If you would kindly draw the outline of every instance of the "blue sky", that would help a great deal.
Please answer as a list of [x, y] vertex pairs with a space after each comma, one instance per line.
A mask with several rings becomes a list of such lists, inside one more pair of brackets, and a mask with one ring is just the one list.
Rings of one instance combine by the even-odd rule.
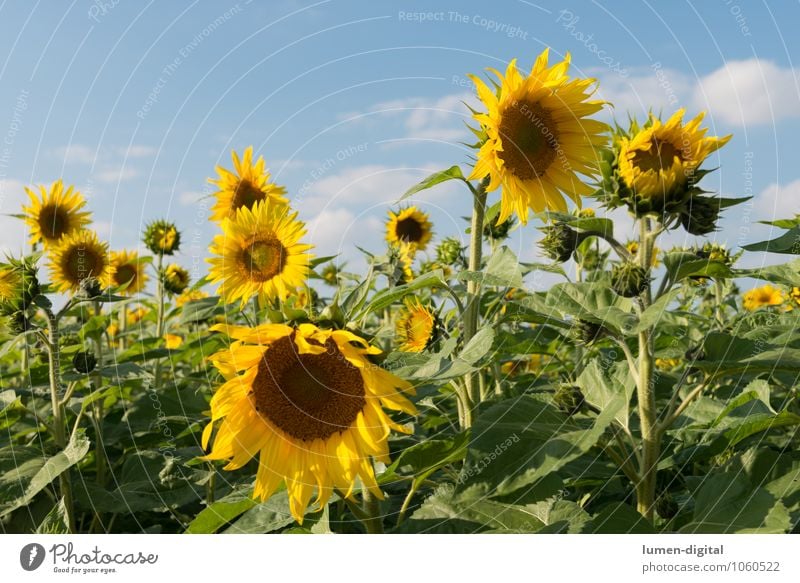
[[[751, 223], [800, 212], [800, 80], [795, 59], [800, 53], [800, 40], [791, 26], [800, 21], [799, 4], [726, 0], [702, 2], [477, 2], [259, 1], [151, 2], [76, 0], [72, 2], [0, 2], [0, 214], [18, 212], [25, 184], [48, 183], [61, 176], [89, 197], [98, 232], [115, 247], [135, 247], [144, 222], [163, 216], [178, 222], [185, 240], [179, 260], [198, 274], [215, 228], [208, 220], [207, 180], [217, 163], [230, 168], [230, 152], [252, 144], [293, 199], [319, 255], [341, 254], [354, 268], [360, 264], [354, 244], [380, 252], [384, 215], [401, 193], [432, 170], [468, 162], [465, 102], [475, 101], [466, 75], [518, 59], [524, 69], [546, 45], [558, 56], [571, 51], [574, 74], [598, 77], [601, 97], [613, 102], [618, 119], [653, 108], [669, 113], [682, 106], [693, 112], [707, 108], [711, 133], [735, 135], [714, 162], [722, 169], [706, 179], [707, 187], [730, 196], [754, 195], [753, 205], [730, 210], [716, 238], [734, 247], [770, 236], [769, 229]], [[417, 202], [431, 213], [438, 235], [461, 235], [471, 202], [462, 188], [452, 185], [421, 194]], [[24, 231], [16, 219], [2, 217], [0, 248], [18, 251], [24, 242]], [[518, 229], [510, 244], [525, 260], [536, 257], [537, 228]], [[617, 237], [625, 239], [631, 221], [621, 213]], [[758, 255], [747, 260], [750, 265], [782, 259]], [[684, 234], [674, 233], [668, 242], [684, 243]]]

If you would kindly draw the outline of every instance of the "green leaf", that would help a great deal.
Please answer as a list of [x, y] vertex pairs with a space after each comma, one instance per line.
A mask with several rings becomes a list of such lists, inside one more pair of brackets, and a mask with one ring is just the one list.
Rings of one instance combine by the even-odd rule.
[[365, 302], [371, 288], [374, 277], [374, 272], [371, 267], [366, 277], [355, 287], [349, 292], [342, 302], [341, 307], [346, 319], [350, 319], [352, 314], [361, 309]]
[[459, 355], [459, 359], [471, 365], [473, 365], [490, 353], [492, 348], [495, 335], [494, 329], [490, 327], [486, 327], [479, 330], [471, 339]]
[[53, 507], [50, 511], [39, 524], [36, 529], [36, 534], [69, 534], [69, 528], [67, 511], [63, 496]]
[[191, 301], [184, 304], [180, 317], [180, 324], [184, 325], [186, 324], [203, 322], [217, 315], [224, 313], [224, 306], [220, 305], [219, 297], [214, 296]]
[[187, 534], [209, 534], [217, 532], [218, 530], [258, 504], [252, 497], [249, 492], [236, 491], [202, 510], [188, 526], [185, 532]]
[[82, 460], [89, 450], [90, 442], [84, 434], [80, 434], [60, 452], [46, 461], [26, 485], [23, 494], [15, 500], [5, 504], [0, 505], [0, 517], [5, 516], [12, 511], [29, 503], [34, 497], [63, 473]]
[[800, 259], [796, 259], [784, 264], [767, 266], [751, 269], [744, 269], [736, 270], [736, 277], [748, 277], [791, 286], [800, 286]]
[[492, 495], [502, 496], [534, 483], [590, 450], [625, 405], [625, 398], [621, 395], [616, 396], [594, 420], [568, 417], [541, 397], [535, 395], [502, 401], [489, 408], [478, 417], [473, 427], [468, 459], [472, 462], [464, 470], [467, 484], [486, 482], [494, 488]]
[[632, 302], [615, 294], [607, 285], [597, 282], [591, 283], [564, 283], [555, 285], [548, 292], [546, 298], [546, 305], [576, 318], [600, 324], [619, 334], [632, 334], [638, 324], [636, 316], [630, 313]]
[[479, 272], [467, 271], [459, 272], [458, 279], [462, 281], [478, 281], [484, 285], [502, 287], [523, 287], [523, 280], [520, 265], [517, 257], [507, 246], [501, 246], [490, 257], [484, 270]]
[[775, 239], [741, 246], [748, 251], [756, 251], [777, 253], [784, 254], [792, 254], [796, 255], [800, 254], [800, 226], [794, 226], [783, 234]]
[[678, 282], [688, 277], [705, 277], [721, 279], [734, 277], [734, 272], [724, 263], [701, 258], [693, 253], [679, 251], [675, 252], [664, 253], [663, 259], [664, 265], [670, 278], [673, 283]]
[[707, 476], [695, 496], [694, 516], [691, 522], [679, 530], [683, 533], [786, 533], [791, 527], [790, 517], [784, 505], [765, 489], [760, 487], [752, 488], [745, 477], [739, 472], [727, 472]]
[[443, 271], [439, 269], [421, 275], [407, 284], [402, 285], [394, 288], [383, 290], [375, 294], [363, 311], [359, 314], [359, 318], [364, 316], [365, 314], [378, 312], [398, 301], [410, 293], [424, 288], [437, 287], [447, 287], [446, 283], [443, 279]]
[[599, 534], [655, 534], [656, 532], [652, 524], [639, 514], [633, 507], [620, 502], [607, 505], [584, 526], [582, 533]]
[[270, 499], [255, 506], [244, 512], [241, 517], [224, 531], [225, 534], [262, 534], [278, 530], [295, 522], [289, 509], [288, 497], [285, 490], [274, 494]]
[[545, 220], [551, 220], [566, 224], [573, 228], [583, 232], [592, 232], [597, 234], [602, 237], [613, 237], [613, 220], [607, 218], [595, 217], [579, 217], [575, 215], [558, 212], [541, 213]]
[[586, 401], [602, 411], [616, 403], [618, 399], [623, 399], [624, 405], [618, 409], [615, 419], [624, 427], [629, 427], [629, 404], [635, 388], [635, 381], [631, 376], [629, 368], [626, 362], [616, 362], [608, 366], [602, 366], [598, 359], [591, 362], [581, 373], [576, 380], [576, 384], [580, 387]]
[[406, 191], [397, 202], [401, 202], [411, 196], [419, 192], [430, 188], [443, 182], [454, 179], [466, 181], [459, 166], [455, 165], [445, 170], [433, 173], [417, 184]]
[[402, 470], [404, 474], [410, 474], [416, 476], [428, 476], [435, 471], [444, 466], [464, 459], [466, 454], [469, 435], [466, 431], [444, 439], [428, 439], [410, 447], [404, 450], [379, 478], [380, 483], [385, 483], [396, 475], [397, 470]]

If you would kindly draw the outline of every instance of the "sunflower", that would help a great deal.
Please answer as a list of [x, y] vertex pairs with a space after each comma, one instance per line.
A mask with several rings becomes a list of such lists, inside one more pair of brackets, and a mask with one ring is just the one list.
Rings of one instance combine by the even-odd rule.
[[164, 270], [164, 279], [163, 284], [166, 291], [174, 295], [182, 294], [186, 289], [190, 282], [190, 276], [188, 271], [184, 268], [176, 263], [171, 263]]
[[400, 351], [420, 353], [434, 342], [438, 326], [437, 317], [430, 309], [422, 305], [418, 298], [408, 298], [404, 299], [405, 307], [396, 323], [396, 334]]
[[201, 290], [195, 289], [193, 290], [186, 290], [177, 297], [175, 299], [175, 304], [179, 307], [183, 307], [186, 303], [197, 301], [208, 297], [208, 294]]
[[179, 249], [181, 240], [180, 233], [174, 223], [164, 220], [156, 220], [146, 225], [143, 237], [143, 241], [150, 251], [157, 255], [172, 255]]
[[202, 442], [206, 452], [216, 422], [220, 421], [207, 460], [228, 460], [225, 470], [241, 469], [255, 454], [260, 456], [253, 497], [265, 500], [285, 481], [291, 512], [300, 524], [316, 487], [315, 510], [322, 509], [335, 488], [348, 498], [352, 496], [357, 480], [378, 499], [383, 497], [376, 480], [370, 458], [389, 464], [387, 439], [391, 428], [408, 434], [407, 429], [391, 420], [382, 407], [414, 415], [417, 409], [401, 392], [414, 393], [411, 385], [370, 362], [369, 356], [381, 353], [357, 335], [344, 330], [322, 330], [311, 324], [301, 324], [297, 329], [281, 324], [266, 324], [254, 328], [222, 325], [213, 326], [211, 330], [224, 331], [234, 340], [230, 347], [212, 356], [211, 360], [227, 381], [216, 392], [211, 401], [211, 421], [204, 429]]
[[169, 350], [173, 350], [179, 348], [183, 343], [183, 339], [181, 336], [167, 333], [163, 337], [165, 341], [165, 347]]
[[135, 309], [127, 313], [126, 322], [129, 325], [134, 325], [140, 322], [149, 312], [149, 310], [142, 306], [140, 306]]
[[596, 148], [606, 145], [608, 125], [586, 117], [601, 110], [605, 102], [589, 99], [594, 91], [595, 79], [571, 79], [567, 74], [570, 58], [548, 67], [549, 50], [545, 49], [537, 59], [528, 77], [524, 77], [518, 72], [515, 59], [510, 62], [504, 75], [490, 68], [498, 79], [499, 91], [493, 91], [479, 78], [470, 76], [476, 86], [478, 96], [487, 109], [487, 113], [475, 113], [474, 117], [480, 124], [485, 140], [479, 149], [477, 161], [469, 179], [490, 179], [486, 191], [493, 191], [502, 185], [501, 208], [496, 223], [505, 222], [512, 213], [516, 213], [523, 224], [527, 222], [530, 208], [539, 213], [546, 210], [567, 211], [564, 194], [580, 206], [582, 196], [594, 191], [577, 176], [595, 177], [599, 173]]
[[665, 123], [651, 114], [649, 123], [630, 137], [622, 137], [619, 146], [619, 174], [626, 186], [641, 198], [667, 202], [677, 193], [686, 190], [686, 186], [698, 178], [695, 173], [706, 158], [728, 142], [732, 136], [718, 137], [706, 137], [707, 128], [699, 128], [704, 116], [704, 111], [684, 125], [682, 121], [685, 111], [681, 108]]
[[7, 301], [15, 298], [18, 294], [20, 279], [19, 273], [13, 269], [7, 268], [0, 268], [0, 300]]
[[110, 257], [111, 267], [111, 285], [117, 287], [126, 287], [118, 292], [121, 294], [130, 296], [134, 295], [143, 289], [148, 279], [145, 269], [145, 263], [139, 259], [137, 252], [124, 250], [117, 252], [112, 252]]
[[432, 237], [432, 224], [429, 220], [429, 216], [413, 205], [398, 212], [389, 211], [389, 218], [386, 224], [386, 240], [390, 245], [405, 244], [412, 246], [413, 251], [424, 250]]
[[675, 369], [680, 366], [682, 361], [678, 358], [656, 358], [654, 363], [656, 368], [662, 371], [670, 371]]
[[789, 293], [789, 297], [792, 303], [792, 307], [800, 307], [800, 287], [794, 286]]
[[287, 205], [262, 201], [251, 208], [240, 207], [233, 218], [224, 220], [222, 224], [223, 234], [216, 235], [208, 251], [217, 256], [207, 260], [211, 265], [209, 277], [213, 283], [221, 282], [220, 293], [228, 303], [241, 300], [242, 307], [253, 296], [257, 294], [262, 303], [275, 298], [285, 299], [289, 292], [304, 284], [309, 272], [309, 262], [312, 256], [307, 252], [312, 246], [298, 242], [305, 233], [305, 225], [296, 219], [298, 213], [291, 213]]
[[743, 295], [743, 305], [746, 310], [753, 311], [762, 307], [777, 306], [783, 304], [786, 299], [785, 293], [769, 284], [756, 288], [750, 290]]
[[52, 279], [59, 292], [78, 291], [83, 281], [90, 277], [96, 279], [102, 289], [111, 284], [112, 269], [108, 253], [108, 245], [98, 240], [96, 233], [88, 230], [81, 230], [69, 235], [64, 236], [58, 245], [50, 251], [50, 261], [49, 265]]
[[47, 247], [55, 245], [65, 236], [80, 230], [90, 223], [90, 213], [80, 210], [87, 204], [82, 195], [71, 186], [65, 190], [62, 180], [57, 180], [51, 185], [49, 193], [44, 185], [40, 185], [38, 194], [29, 188], [25, 188], [31, 202], [31, 206], [23, 206], [25, 220], [30, 230], [30, 244], [41, 242]]
[[235, 173], [218, 166], [216, 170], [219, 176], [217, 180], [209, 179], [210, 182], [218, 187], [219, 191], [215, 193], [217, 201], [212, 207], [211, 221], [221, 221], [226, 218], [232, 218], [241, 207], [251, 209], [257, 202], [267, 199], [278, 204], [288, 204], [288, 199], [284, 197], [286, 189], [271, 182], [269, 173], [265, 168], [265, 161], [261, 155], [253, 165], [252, 159], [253, 149], [251, 145], [244, 152], [243, 158], [240, 160], [236, 152], [232, 151]]

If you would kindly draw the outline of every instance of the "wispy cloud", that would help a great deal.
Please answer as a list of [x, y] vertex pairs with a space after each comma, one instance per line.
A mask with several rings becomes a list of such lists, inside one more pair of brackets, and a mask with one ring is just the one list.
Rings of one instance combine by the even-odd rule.
[[131, 180], [139, 175], [135, 169], [128, 167], [121, 167], [117, 168], [108, 168], [97, 172], [93, 175], [93, 179], [99, 182], [106, 183], [116, 183]]

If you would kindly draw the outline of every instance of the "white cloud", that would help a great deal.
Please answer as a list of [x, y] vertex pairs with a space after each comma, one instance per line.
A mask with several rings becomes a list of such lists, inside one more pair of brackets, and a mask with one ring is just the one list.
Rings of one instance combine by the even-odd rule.
[[178, 196], [178, 200], [181, 205], [186, 206], [192, 206], [196, 204], [205, 196], [207, 196], [207, 193], [200, 192], [194, 191], [182, 191]]
[[132, 168], [126, 167], [120, 168], [111, 168], [99, 171], [93, 177], [96, 181], [106, 183], [116, 183], [130, 180], [138, 176], [138, 172]]
[[153, 147], [141, 145], [132, 145], [129, 147], [118, 149], [119, 154], [124, 157], [133, 158], [139, 158], [150, 157], [156, 154], [157, 150]]
[[773, 220], [778, 219], [791, 218], [800, 213], [800, 179], [781, 185], [774, 183], [765, 188], [755, 197], [753, 206], [755, 211], [756, 216], [763, 220]]
[[74, 143], [62, 147], [56, 148], [53, 152], [57, 158], [62, 158], [65, 164], [92, 164], [96, 162], [97, 158], [97, 154], [96, 150], [85, 145]]
[[687, 103], [692, 93], [693, 83], [688, 76], [676, 70], [647, 68], [630, 71], [634, 74], [626, 77], [610, 73], [601, 76], [597, 96], [601, 99], [611, 102], [614, 107], [611, 111], [618, 122], [624, 124], [629, 113], [634, 115], [639, 119], [643, 119], [651, 109], [656, 115], [662, 112], [668, 115]]
[[798, 72], [790, 68], [783, 68], [771, 61], [754, 58], [741, 61], [731, 61], [699, 80], [693, 96], [693, 105], [699, 109], [709, 109], [712, 114], [731, 124], [740, 125], [750, 125], [770, 123], [787, 118], [800, 117], [800, 85], [798, 81]]
[[[18, 255], [26, 248], [28, 240], [25, 227], [23, 221], [14, 217], [3, 216], [3, 227], [0, 231], [0, 252]], [[20, 214], [23, 204], [28, 204], [29, 200], [24, 191], [25, 184], [20, 181], [12, 179], [0, 179], [0, 215]]]

